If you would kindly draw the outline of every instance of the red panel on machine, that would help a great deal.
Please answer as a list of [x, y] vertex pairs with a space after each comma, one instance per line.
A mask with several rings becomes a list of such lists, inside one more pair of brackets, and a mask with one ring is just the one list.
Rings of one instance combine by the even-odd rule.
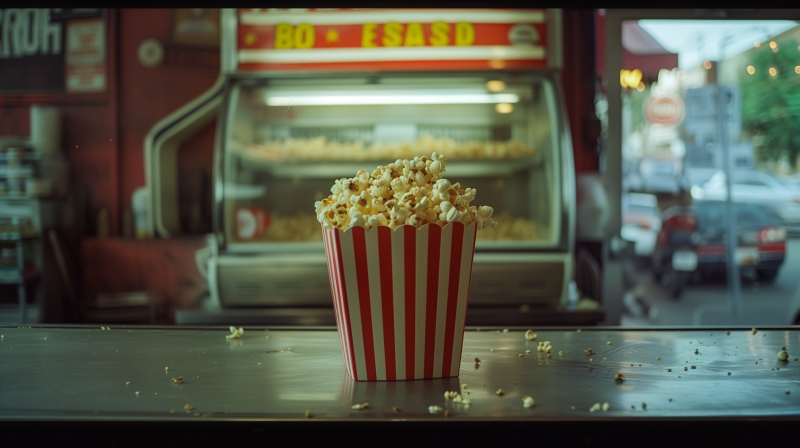
[[310, 10], [304, 11], [238, 10], [237, 61], [239, 71], [278, 70], [453, 70], [524, 68], [543, 68], [547, 66], [547, 29], [544, 9], [513, 10], [495, 9], [474, 9], [424, 10], [409, 9], [377, 10], [363, 9], [359, 10]]

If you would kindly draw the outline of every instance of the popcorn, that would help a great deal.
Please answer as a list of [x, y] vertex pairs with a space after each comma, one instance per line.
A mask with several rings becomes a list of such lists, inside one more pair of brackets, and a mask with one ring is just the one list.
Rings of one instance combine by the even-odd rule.
[[525, 338], [528, 340], [535, 340], [537, 336], [532, 330], [528, 330], [525, 334]]
[[232, 334], [225, 337], [228, 339], [237, 339], [241, 337], [243, 333], [243, 328], [238, 328], [238, 329], [233, 326], [229, 328]]
[[602, 411], [608, 411], [610, 408], [610, 404], [607, 402], [605, 402], [602, 406]]
[[438, 406], [429, 406], [429, 412], [433, 414], [433, 413], [437, 413], [442, 411], [442, 408]]
[[533, 406], [534, 404], [534, 400], [533, 398], [528, 396], [524, 396], [523, 398], [522, 396], [523, 406], [525, 408], [529, 408]]
[[781, 350], [777, 355], [778, 360], [782, 361], [786, 361], [788, 358], [789, 357], [787, 352], [785, 350]]
[[316, 218], [326, 230], [360, 227], [368, 229], [378, 226], [387, 226], [393, 229], [406, 224], [419, 228], [426, 224], [436, 224], [443, 226], [448, 223], [460, 222], [466, 226], [477, 221], [479, 229], [489, 229], [497, 226], [492, 216], [494, 208], [487, 206], [476, 207], [470, 205], [477, 193], [475, 189], [461, 187], [459, 183], [452, 184], [439, 176], [446, 170], [446, 157], [433, 151], [430, 158], [422, 156], [403, 160], [399, 159], [385, 167], [379, 167], [370, 174], [365, 170], [360, 170], [353, 179], [338, 179], [331, 188], [331, 196], [315, 203]]

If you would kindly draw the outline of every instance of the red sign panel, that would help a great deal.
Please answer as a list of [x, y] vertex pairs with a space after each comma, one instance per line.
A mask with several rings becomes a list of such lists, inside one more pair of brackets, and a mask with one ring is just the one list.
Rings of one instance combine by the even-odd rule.
[[423, 10], [401, 9], [352, 9], [348, 10], [238, 10], [237, 49], [238, 69], [243, 71], [266, 70], [384, 70], [543, 68], [547, 65], [547, 29], [544, 10], [471, 9]]
[[645, 104], [645, 115], [648, 121], [655, 124], [660, 124], [669, 126], [679, 124], [683, 118], [684, 112], [683, 100], [679, 96], [670, 94], [659, 96], [651, 96]]

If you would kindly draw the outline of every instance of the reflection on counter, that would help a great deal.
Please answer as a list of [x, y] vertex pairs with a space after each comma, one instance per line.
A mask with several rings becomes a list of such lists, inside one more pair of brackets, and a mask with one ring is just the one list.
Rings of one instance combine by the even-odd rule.
[[477, 234], [477, 241], [523, 240], [527, 241], [539, 239], [546, 235], [541, 235], [535, 222], [527, 218], [521, 217], [513, 218], [508, 212], [502, 212], [493, 217], [497, 223], [494, 228], [483, 230]]
[[266, 161], [291, 160], [378, 160], [402, 158], [412, 158], [421, 154], [429, 154], [433, 152], [446, 153], [450, 159], [485, 159], [529, 157], [535, 155], [536, 152], [517, 140], [497, 141], [470, 141], [458, 142], [451, 138], [437, 138], [423, 133], [415, 142], [384, 143], [376, 142], [367, 146], [362, 142], [342, 143], [338, 141], [329, 141], [324, 137], [289, 139], [282, 141], [272, 141], [262, 144], [249, 144], [242, 150], [243, 156]]

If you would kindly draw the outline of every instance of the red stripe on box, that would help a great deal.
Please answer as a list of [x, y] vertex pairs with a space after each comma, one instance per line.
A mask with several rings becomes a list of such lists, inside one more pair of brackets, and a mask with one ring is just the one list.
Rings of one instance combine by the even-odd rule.
[[[478, 224], [476, 223], [474, 227], [473, 243], [472, 252], [470, 258], [470, 271], [467, 290], [467, 298], [465, 306], [465, 310], [468, 310], [469, 295], [470, 287], [471, 287], [472, 269], [474, 263], [474, 259], [475, 243], [477, 238]], [[462, 330], [463, 335], [465, 330], [466, 324], [466, 315], [465, 317], [464, 324]], [[464, 338], [462, 335], [462, 345], [460, 353], [463, 353], [463, 346]], [[458, 375], [459, 371], [455, 373]]]
[[374, 347], [374, 341], [370, 300], [365, 231], [364, 227], [354, 227], [352, 229], [357, 282], [360, 309], [367, 375], [367, 380], [377, 380], [375, 352]]
[[425, 378], [433, 378], [434, 374], [433, 370], [436, 335], [436, 326], [439, 272], [439, 261], [441, 249], [441, 234], [442, 230], [439, 225], [428, 224], [428, 258], [427, 265], [428, 269], [426, 295], [426, 305], [425, 354], [425, 361], [423, 373]]
[[355, 352], [353, 344], [349, 309], [346, 289], [343, 285], [344, 266], [342, 256], [340, 236], [338, 230], [332, 231], [335, 242], [334, 251], [337, 257], [337, 264], [336, 269], [340, 295], [338, 295], [344, 314], [343, 328], [345, 329], [345, 334], [348, 341], [348, 354], [350, 369], [350, 373], [354, 380], [358, 381], [355, 359]]
[[446, 313], [445, 336], [443, 354], [443, 364], [442, 377], [451, 377], [450, 373], [453, 356], [454, 335], [458, 300], [458, 293], [464, 229], [463, 223], [453, 223], [450, 258], [449, 280]]
[[388, 227], [380, 226], [376, 229], [378, 232], [378, 245], [379, 263], [381, 286], [381, 300], [383, 315], [383, 325], [386, 380], [396, 380], [395, 338], [394, 317], [394, 306], [392, 274], [392, 254], [391, 250], [392, 230]]
[[415, 308], [416, 274], [415, 276], [416, 243], [417, 229], [413, 227], [408, 226], [403, 228], [404, 236], [404, 265], [405, 287], [405, 347], [406, 369], [406, 379], [415, 379], [415, 330], [416, 312]]

